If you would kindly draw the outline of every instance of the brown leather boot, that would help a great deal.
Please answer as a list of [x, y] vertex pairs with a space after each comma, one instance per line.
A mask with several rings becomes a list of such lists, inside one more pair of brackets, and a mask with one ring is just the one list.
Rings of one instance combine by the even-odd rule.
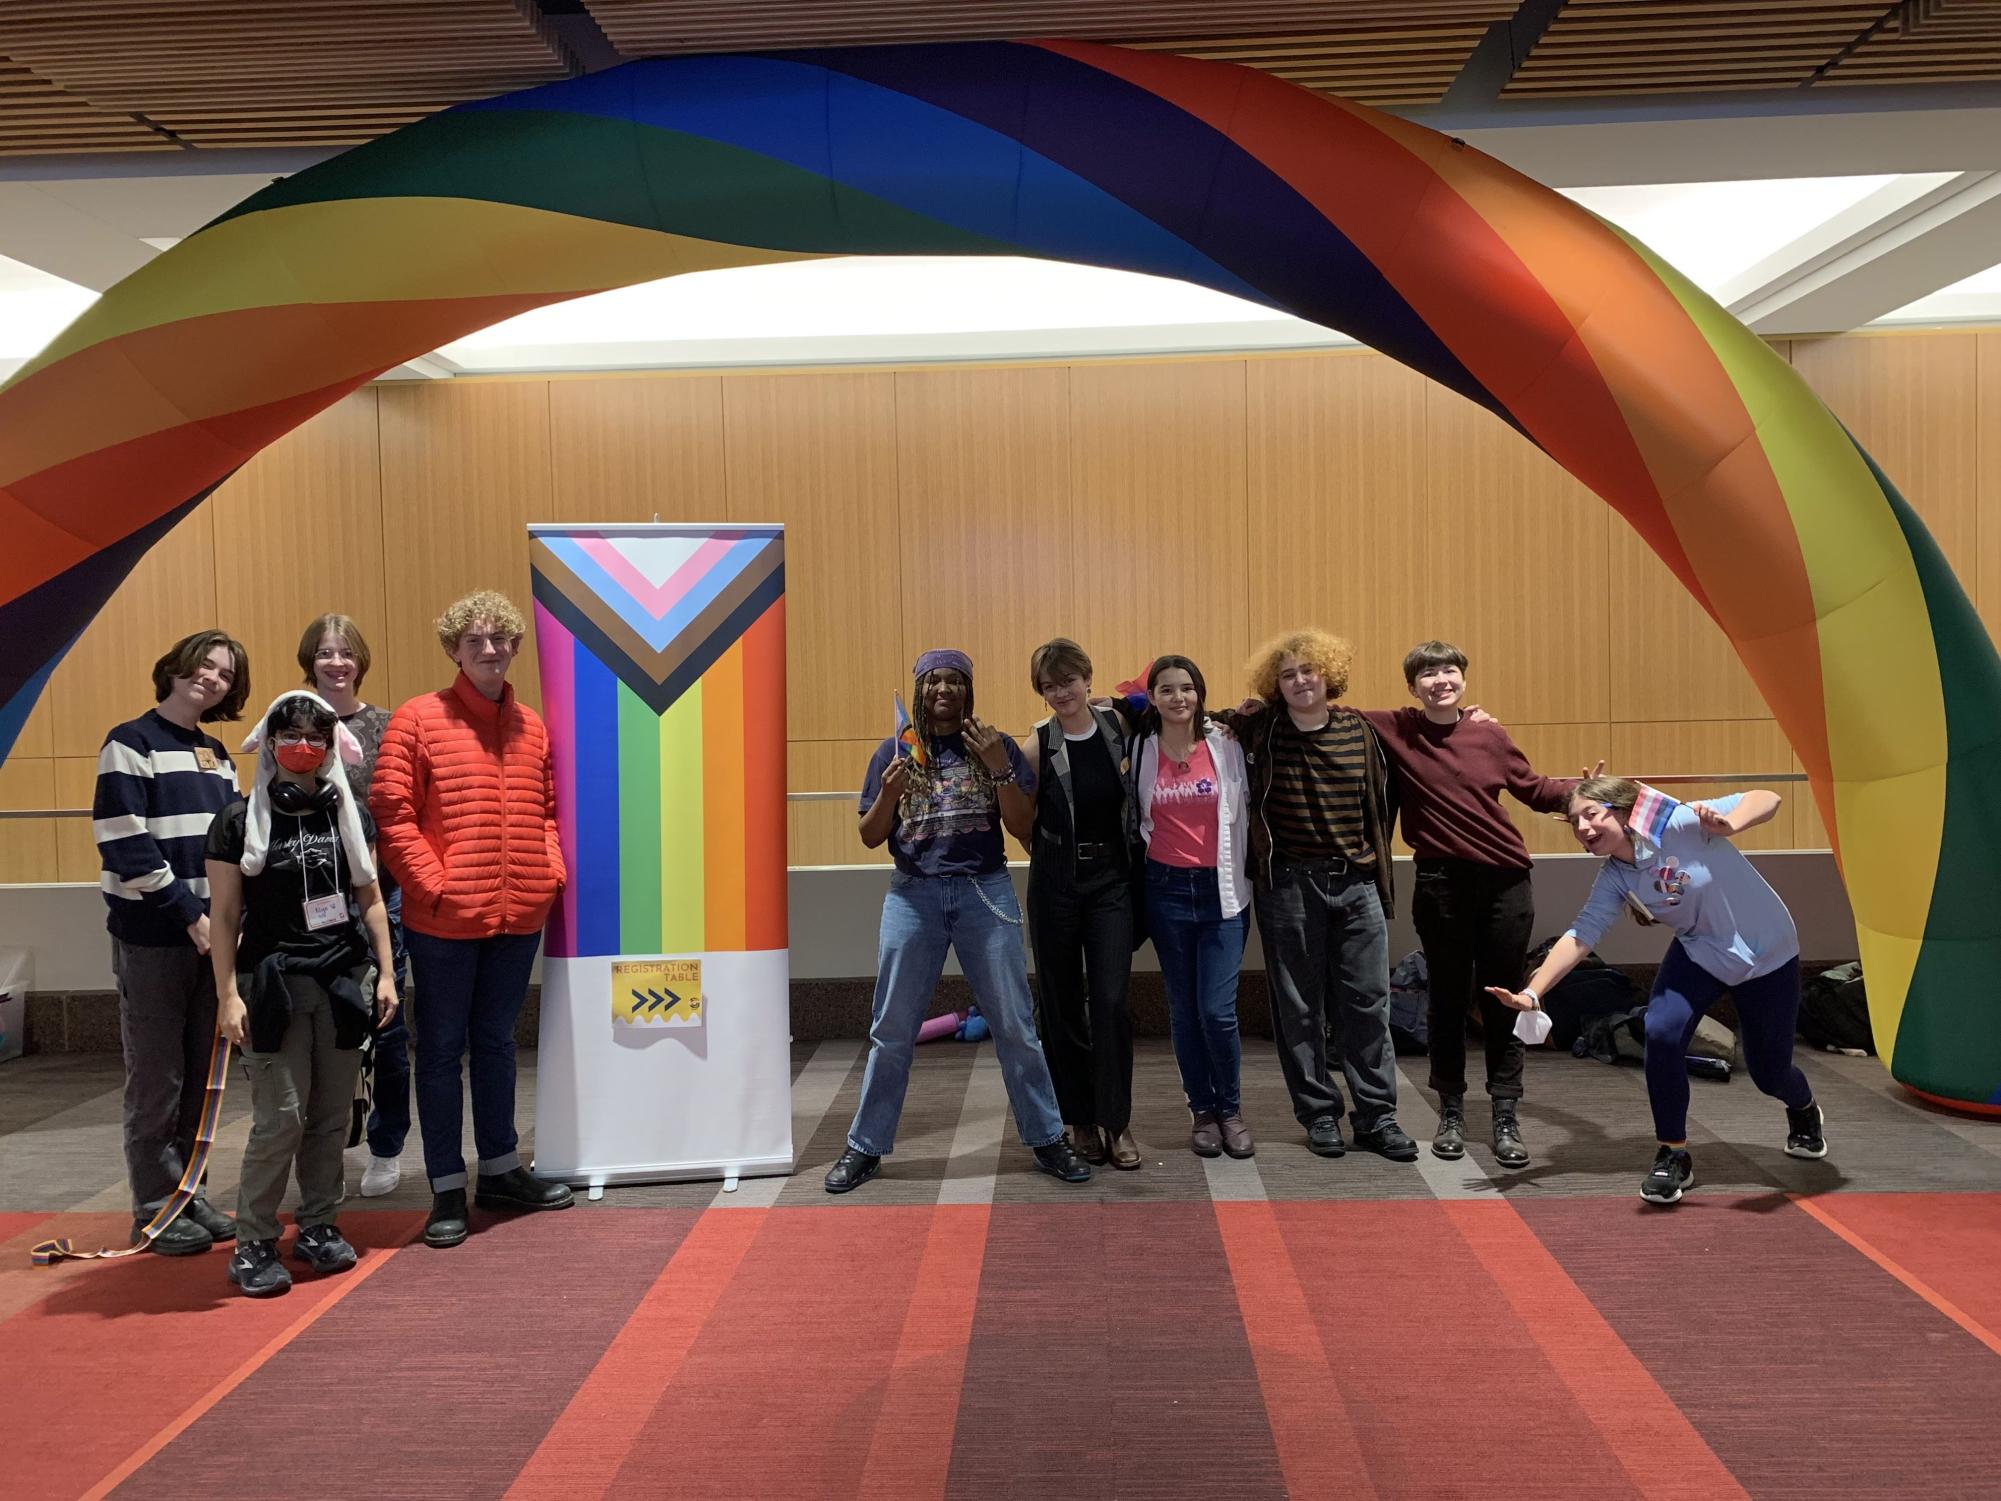
[[1073, 1126], [1066, 1129], [1073, 1151], [1086, 1162], [1093, 1165], [1104, 1165], [1108, 1160], [1109, 1154], [1103, 1131], [1098, 1126]]
[[1219, 1123], [1222, 1148], [1231, 1158], [1240, 1159], [1252, 1157], [1255, 1151], [1253, 1136], [1240, 1113], [1234, 1112], [1222, 1117]]
[[1119, 1132], [1111, 1142], [1110, 1159], [1113, 1166], [1121, 1170], [1137, 1170], [1141, 1165], [1142, 1159], [1140, 1150], [1130, 1130], [1126, 1129]]
[[1190, 1141], [1191, 1149], [1196, 1155], [1204, 1157], [1215, 1157], [1220, 1155], [1222, 1150], [1220, 1131], [1217, 1118], [1213, 1113], [1203, 1112], [1193, 1115]]

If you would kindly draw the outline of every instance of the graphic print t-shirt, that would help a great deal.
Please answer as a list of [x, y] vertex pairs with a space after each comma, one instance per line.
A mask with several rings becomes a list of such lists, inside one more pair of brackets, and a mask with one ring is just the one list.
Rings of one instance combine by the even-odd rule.
[[[986, 875], [1005, 867], [1005, 852], [997, 796], [971, 765], [962, 735], [954, 735], [931, 741], [932, 759], [926, 790], [907, 795], [892, 824], [889, 845], [895, 865], [904, 874], [920, 876]], [[857, 809], [866, 814], [879, 795], [884, 771], [896, 753], [896, 741], [885, 738], [870, 760]], [[1032, 797], [1036, 779], [1013, 739], [1003, 738], [1020, 789]]]
[[1219, 788], [1211, 750], [1206, 741], [1196, 741], [1189, 762], [1177, 763], [1163, 751], [1158, 753], [1156, 778], [1148, 807], [1151, 829], [1147, 857], [1162, 864], [1187, 868], [1213, 868], [1217, 863], [1219, 832]]
[[[250, 970], [272, 953], [283, 952], [305, 959], [350, 949], [359, 963], [367, 954], [359, 922], [353, 918], [331, 927], [310, 930], [306, 925], [303, 901], [336, 894], [351, 899], [352, 885], [346, 854], [334, 810], [295, 816], [273, 809], [265, 869], [259, 875], [243, 877], [244, 918], [238, 953], [238, 969]], [[239, 865], [243, 857], [248, 803], [241, 801], [227, 808], [211, 822], [206, 858]], [[372, 844], [376, 828], [366, 808], [359, 809], [364, 835]]]

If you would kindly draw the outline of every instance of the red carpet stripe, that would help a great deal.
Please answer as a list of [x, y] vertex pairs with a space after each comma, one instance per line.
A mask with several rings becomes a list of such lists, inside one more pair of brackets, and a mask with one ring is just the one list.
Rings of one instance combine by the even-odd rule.
[[886, 1500], [943, 1495], [953, 1455], [953, 1437], [988, 1237], [990, 1207], [983, 1205], [955, 1205], [936, 1208], [859, 1487], [860, 1496]]
[[1797, 1206], [1999, 1355], [2001, 1348], [2001, 1275], [2001, 1195], [1921, 1194], [1897, 1195], [1844, 1195], [1817, 1200], [1793, 1194]]
[[1286, 1486], [1292, 1497], [1374, 1497], [1377, 1493], [1351, 1423], [1347, 1419], [1329, 1360], [1274, 1210], [1270, 1203], [1217, 1203], [1214, 1208]]
[[703, 1213], [506, 1493], [511, 1501], [528, 1501], [604, 1494], [656, 1406], [674, 1383], [685, 1358], [765, 1222], [765, 1210], [714, 1210]]
[[[6, 1404], [5, 1491], [16, 1496], [57, 1497], [102, 1494], [262, 1365], [388, 1256], [384, 1247], [406, 1233], [415, 1220], [401, 1214], [367, 1241], [374, 1248], [348, 1278], [306, 1281], [288, 1298], [257, 1303], [241, 1298], [225, 1280], [226, 1258], [221, 1250], [183, 1259], [146, 1255], [122, 1263], [28, 1269], [42, 1280], [43, 1295], [4, 1325], [5, 1367], [14, 1379]], [[64, 1217], [64, 1227], [88, 1228], [100, 1216]], [[130, 1215], [118, 1214], [115, 1224], [129, 1231]]]
[[[1334, 1392], [1380, 1494], [1483, 1495], [1601, 1501], [1638, 1494], [1617, 1456], [1543, 1352], [1536, 1331], [1517, 1315], [1436, 1201], [1278, 1203], [1273, 1210], [1332, 1371]], [[1413, 1415], [1470, 1398], [1484, 1415], [1485, 1435], [1474, 1442], [1442, 1442], [1436, 1424], [1412, 1421]]]
[[1992, 1352], [1783, 1197], [1698, 1193], [1670, 1211], [1650, 1211], [1636, 1202], [1622, 1214], [1594, 1198], [1519, 1201], [1517, 1211], [1747, 1492], [1763, 1497], [1988, 1495], [2001, 1468], [2001, 1365]]
[[[475, 1211], [471, 1240], [446, 1252], [414, 1246], [274, 1356], [134, 1476], [133, 1487], [149, 1495], [194, 1497], [214, 1491], [219, 1462], [236, 1474], [309, 1490], [315, 1482], [301, 1466], [302, 1435], [322, 1457], [338, 1457], [340, 1480], [329, 1492], [352, 1497], [498, 1495], [515, 1476], [617, 1333], [697, 1217], [695, 1210], [578, 1210], [501, 1219]], [[320, 1281], [307, 1277], [281, 1305]], [[246, 1301], [238, 1298], [229, 1313], [243, 1317]]]
[[1440, 1207], [1534, 1337], [1541, 1350], [1642, 1495], [1653, 1498], [1713, 1501], [1746, 1494], [1701, 1436], [1509, 1204], [1454, 1201]]
[[[793, 1501], [854, 1497], [859, 1488], [926, 1247], [934, 1209], [925, 1206], [772, 1209], [681, 1365], [679, 1379], [652, 1408], [617, 1477], [611, 1493], [651, 1501], [667, 1495], [714, 1501], [781, 1496]], [[914, 1425], [933, 1417], [927, 1406], [901, 1416]]]
[[1283, 1473], [1257, 1386], [1256, 1369], [1212, 1211], [1206, 1203], [1004, 1204], [994, 1210], [945, 1494], [971, 1501], [1002, 1495], [1252, 1501], [1285, 1494]]

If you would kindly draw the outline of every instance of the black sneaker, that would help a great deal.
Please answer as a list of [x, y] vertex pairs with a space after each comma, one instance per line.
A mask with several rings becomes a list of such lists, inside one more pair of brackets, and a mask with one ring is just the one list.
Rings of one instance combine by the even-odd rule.
[[1816, 1101], [1799, 1110], [1787, 1109], [1788, 1133], [1785, 1148], [1787, 1154], [1797, 1157], [1819, 1159], [1827, 1156], [1827, 1147], [1823, 1132], [1823, 1115]]
[[850, 1146], [845, 1149], [826, 1174], [824, 1184], [827, 1193], [848, 1193], [878, 1175], [882, 1158], [878, 1155], [862, 1152]]
[[215, 1242], [232, 1243], [237, 1237], [237, 1227], [233, 1218], [213, 1207], [204, 1196], [198, 1195], [189, 1204], [180, 1217], [183, 1221], [191, 1221], [207, 1231]]
[[1092, 1175], [1091, 1166], [1077, 1154], [1066, 1141], [1060, 1139], [1055, 1142], [1032, 1149], [1037, 1169], [1070, 1183], [1088, 1182]]
[[1419, 1154], [1417, 1143], [1392, 1119], [1386, 1118], [1367, 1130], [1358, 1129], [1355, 1134], [1355, 1146], [1373, 1152], [1391, 1161], [1414, 1162]]
[[425, 1245], [435, 1248], [448, 1248], [457, 1246], [467, 1238], [469, 1231], [466, 1190], [462, 1187], [434, 1192], [433, 1204], [423, 1231]]
[[1324, 1157], [1340, 1157], [1346, 1154], [1347, 1145], [1342, 1135], [1339, 1117], [1330, 1115], [1315, 1118], [1307, 1127], [1307, 1143], [1311, 1151]]
[[1457, 1160], [1463, 1157], [1465, 1149], [1465, 1124], [1461, 1097], [1453, 1096], [1442, 1099], [1439, 1121], [1430, 1145], [1433, 1155], [1443, 1160]]
[[1652, 1169], [1644, 1178], [1640, 1189], [1641, 1197], [1648, 1202], [1660, 1204], [1673, 1204], [1681, 1198], [1685, 1190], [1693, 1186], [1694, 1179], [1692, 1157], [1685, 1148], [1672, 1148], [1661, 1144]]
[[263, 1297], [280, 1295], [290, 1291], [292, 1278], [279, 1258], [273, 1240], [238, 1242], [227, 1269], [227, 1278], [249, 1297]]
[[1493, 1102], [1493, 1137], [1496, 1160], [1500, 1166], [1512, 1169], [1527, 1166], [1531, 1159], [1521, 1134], [1515, 1102], [1511, 1099], [1498, 1099]]
[[[216, 1244], [216, 1237], [198, 1223], [191, 1220], [185, 1210], [153, 1239], [148, 1249], [155, 1254], [167, 1256], [181, 1256], [205, 1253]], [[135, 1222], [129, 1244], [138, 1245], [144, 1240], [143, 1229], [150, 1221], [150, 1217]]]
[[326, 1275], [347, 1271], [357, 1264], [358, 1256], [354, 1248], [342, 1236], [334, 1224], [307, 1226], [300, 1230], [293, 1249], [294, 1258], [305, 1262], [317, 1273]]

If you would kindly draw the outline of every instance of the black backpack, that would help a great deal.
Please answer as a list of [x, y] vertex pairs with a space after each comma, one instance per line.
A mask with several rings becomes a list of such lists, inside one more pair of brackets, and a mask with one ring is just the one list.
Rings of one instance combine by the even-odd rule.
[[1827, 969], [1803, 985], [1797, 1023], [1798, 1034], [1814, 1047], [1827, 1051], [1877, 1054], [1860, 963], [1848, 963]]

